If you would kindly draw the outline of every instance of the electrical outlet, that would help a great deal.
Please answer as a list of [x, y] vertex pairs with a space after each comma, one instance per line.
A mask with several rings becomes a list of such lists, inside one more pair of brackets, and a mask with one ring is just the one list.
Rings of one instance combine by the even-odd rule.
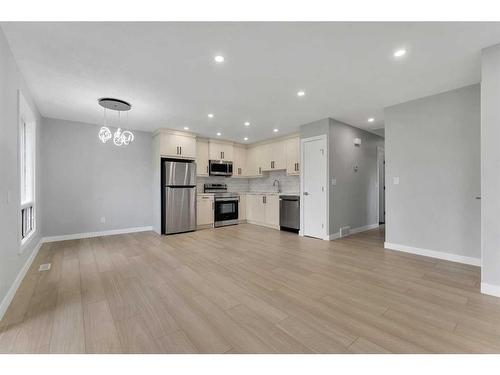
[[106, 219], [103, 215], [100, 219], [101, 224], [102, 223], [105, 223], [106, 221]]
[[39, 267], [39, 272], [44, 271], [46, 271], [50, 270], [51, 266], [51, 263], [46, 263], [48, 264], [41, 264]]
[[399, 185], [400, 180], [399, 177], [394, 177], [393, 180], [394, 185]]
[[333, 178], [331, 179], [331, 183], [334, 187], [337, 183], [337, 182], [335, 178]]

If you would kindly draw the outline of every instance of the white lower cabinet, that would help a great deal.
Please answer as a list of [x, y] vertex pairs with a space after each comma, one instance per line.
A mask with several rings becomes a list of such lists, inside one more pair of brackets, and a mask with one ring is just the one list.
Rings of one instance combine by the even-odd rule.
[[246, 209], [247, 221], [259, 225], [267, 226], [275, 228], [279, 228], [279, 196], [276, 194], [248, 194], [246, 197]]
[[248, 197], [244, 194], [240, 194], [239, 198], [238, 213], [238, 220], [241, 222], [247, 220], [246, 207], [246, 197]]
[[214, 223], [214, 197], [209, 195], [199, 195], [197, 198], [197, 227], [213, 227]]
[[279, 195], [266, 195], [265, 198], [265, 224], [270, 226], [275, 227], [279, 226]]

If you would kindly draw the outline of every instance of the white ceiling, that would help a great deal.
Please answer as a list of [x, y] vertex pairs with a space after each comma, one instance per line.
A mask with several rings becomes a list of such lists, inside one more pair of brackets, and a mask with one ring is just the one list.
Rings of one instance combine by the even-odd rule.
[[[216, 132], [222, 132], [221, 138], [241, 141], [245, 135], [252, 142], [295, 131], [302, 124], [329, 117], [366, 129], [383, 128], [383, 107], [479, 82], [480, 78], [480, 49], [500, 42], [500, 23], [262, 23], [258, 22], [248, 23], [16, 23], [1, 23], [14, 55], [43, 116], [101, 124], [103, 115], [96, 99], [106, 96], [117, 97], [131, 102], [133, 106], [126, 126], [133, 129], [151, 131], [161, 128], [181, 129], [185, 126], [204, 136], [215, 137]], [[396, 60], [391, 54], [401, 46], [409, 50], [405, 57]], [[225, 57], [224, 64], [216, 64], [212, 58], [219, 53]], [[297, 90], [304, 90], [307, 96], [300, 98], [296, 96]], [[252, 123], [247, 129], [243, 124], [246, 120]], [[207, 113], [215, 113], [213, 120], [207, 117]], [[370, 116], [376, 119], [373, 123], [366, 122]], [[279, 133], [273, 133], [272, 128], [279, 128]]]

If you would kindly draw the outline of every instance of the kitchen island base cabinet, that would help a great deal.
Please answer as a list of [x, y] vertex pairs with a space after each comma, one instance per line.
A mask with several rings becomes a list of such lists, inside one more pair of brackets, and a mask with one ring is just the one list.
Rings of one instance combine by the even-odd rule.
[[202, 195], [197, 197], [197, 229], [214, 228], [214, 196]]
[[246, 197], [247, 202], [246, 207], [247, 222], [276, 229], [279, 229], [279, 196], [276, 194], [248, 194]]

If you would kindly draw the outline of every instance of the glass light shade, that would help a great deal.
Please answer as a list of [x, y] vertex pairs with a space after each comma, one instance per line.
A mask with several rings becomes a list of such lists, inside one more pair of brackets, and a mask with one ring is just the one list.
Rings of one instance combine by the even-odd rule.
[[114, 134], [113, 139], [113, 141], [116, 146], [120, 146], [124, 144], [121, 128], [118, 128]]
[[134, 134], [131, 132], [127, 130], [125, 131], [123, 131], [121, 137], [123, 140], [123, 142], [125, 145], [129, 145], [132, 141], [133, 143], [134, 138]]
[[104, 143], [105, 143], [112, 138], [112, 134], [109, 128], [105, 126], [102, 126], [98, 134], [100, 140]]

